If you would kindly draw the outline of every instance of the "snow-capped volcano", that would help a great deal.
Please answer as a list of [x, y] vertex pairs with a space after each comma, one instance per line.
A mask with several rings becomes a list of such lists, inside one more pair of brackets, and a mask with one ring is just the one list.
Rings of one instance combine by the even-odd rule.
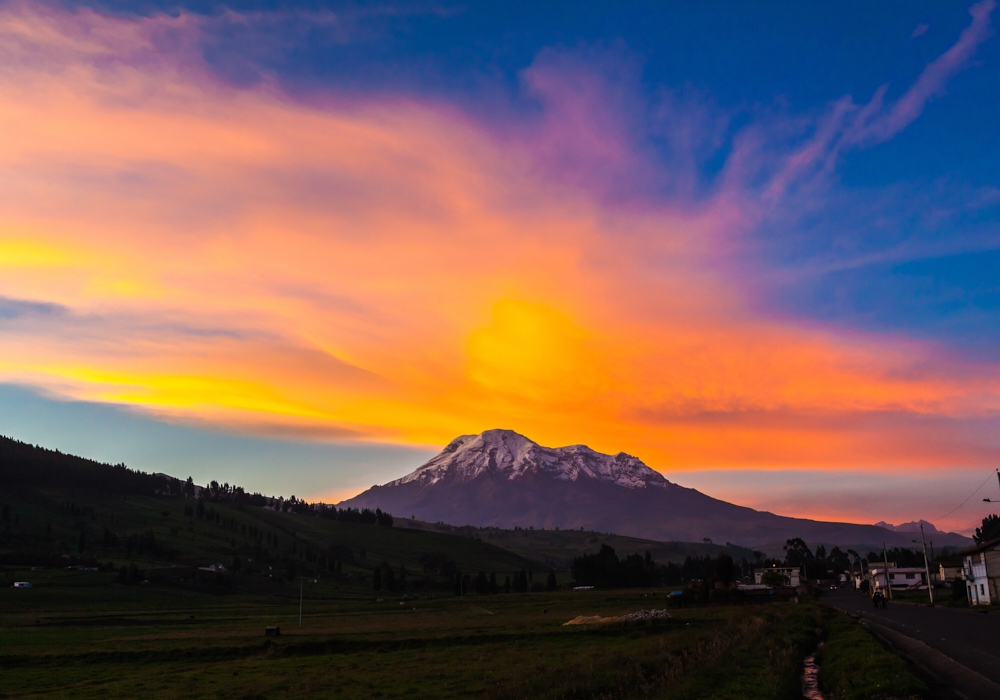
[[412, 483], [431, 485], [444, 481], [468, 482], [485, 475], [513, 482], [532, 474], [543, 474], [558, 480], [574, 482], [580, 479], [593, 479], [633, 489], [653, 487], [665, 488], [671, 485], [664, 477], [644, 464], [640, 459], [621, 452], [615, 455], [602, 454], [582, 445], [553, 448], [544, 447], [513, 431], [494, 429], [475, 435], [467, 435], [456, 438], [435, 457], [412, 473], [385, 486], [393, 486]]
[[[884, 543], [909, 547], [912, 535], [869, 525], [824, 522], [779, 516], [712, 498], [698, 491], [672, 483], [637, 458], [621, 452], [615, 455], [601, 454], [583, 445], [555, 448], [544, 447], [511, 430], [489, 430], [481, 434], [460, 436], [447, 445], [438, 455], [408, 475], [340, 503], [341, 507], [380, 508], [400, 517], [459, 525], [561, 528], [607, 531], [664, 541], [669, 540], [730, 542], [747, 545], [775, 543], [777, 552], [788, 538], [800, 537], [813, 544], [878, 548]], [[937, 534], [938, 544], [964, 544], [967, 538], [955, 535], [945, 543], [945, 535]]]

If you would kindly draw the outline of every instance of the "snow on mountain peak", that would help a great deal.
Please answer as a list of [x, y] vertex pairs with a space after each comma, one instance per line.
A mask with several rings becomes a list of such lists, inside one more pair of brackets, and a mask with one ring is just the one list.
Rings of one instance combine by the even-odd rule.
[[477, 435], [465, 435], [454, 439], [439, 454], [410, 474], [387, 485], [398, 485], [413, 482], [429, 485], [444, 481], [465, 482], [484, 476], [512, 481], [533, 474], [544, 474], [559, 480], [575, 481], [588, 478], [611, 483], [628, 488], [667, 487], [672, 485], [661, 475], [647, 466], [639, 459], [621, 452], [615, 455], [601, 454], [581, 444], [553, 449], [544, 447], [511, 430], [493, 429]]
[[928, 521], [921, 519], [922, 520], [909, 522], [898, 525], [893, 525], [884, 521], [880, 521], [874, 525], [895, 532], [908, 532], [919, 533], [921, 524], [924, 524], [925, 532], [930, 534], [939, 533], [945, 534]]

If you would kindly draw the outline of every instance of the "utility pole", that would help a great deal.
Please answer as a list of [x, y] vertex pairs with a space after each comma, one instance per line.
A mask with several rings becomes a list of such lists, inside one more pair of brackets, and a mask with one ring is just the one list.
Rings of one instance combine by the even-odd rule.
[[[997, 469], [996, 471], [998, 479], [998, 485], [1000, 485], [1000, 469]], [[983, 501], [986, 502], [999, 502], [988, 498], [984, 498]]]
[[304, 579], [300, 579], [300, 599], [299, 622], [300, 629], [302, 625], [302, 611], [303, 599]]
[[933, 585], [930, 577], [929, 562], [927, 555], [927, 550], [926, 543], [924, 539], [924, 529], [921, 521], [920, 525], [922, 548], [923, 546], [923, 553], [925, 561], [925, 568], [926, 580], [931, 604], [934, 604], [933, 589]]
[[889, 575], [889, 569], [888, 564], [886, 546], [884, 541], [883, 543], [884, 565], [884, 571], [886, 583], [887, 595], [888, 599], [892, 601], [892, 592]]

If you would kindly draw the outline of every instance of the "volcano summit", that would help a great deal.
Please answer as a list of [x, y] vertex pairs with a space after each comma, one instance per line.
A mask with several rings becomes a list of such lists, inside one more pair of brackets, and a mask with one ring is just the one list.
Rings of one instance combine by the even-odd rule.
[[[426, 521], [475, 526], [583, 529], [612, 532], [657, 540], [700, 541], [704, 538], [748, 546], [782, 543], [790, 537], [801, 537], [810, 543], [882, 547], [880, 544], [910, 546], [911, 535], [874, 526], [784, 517], [725, 502], [671, 482], [637, 458], [621, 452], [615, 455], [602, 454], [582, 445], [554, 448], [544, 447], [511, 430], [489, 430], [480, 434], [457, 437], [431, 460], [408, 475], [342, 502], [340, 507], [379, 507], [405, 519], [411, 515]], [[957, 541], [938, 544], [967, 545], [967, 537], [947, 535]]]

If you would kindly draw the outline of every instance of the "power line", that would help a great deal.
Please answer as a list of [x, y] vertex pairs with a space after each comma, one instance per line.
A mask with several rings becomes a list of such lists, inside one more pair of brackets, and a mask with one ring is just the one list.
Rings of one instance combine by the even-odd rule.
[[982, 524], [982, 519], [977, 519], [967, 526], [959, 529], [953, 530], [960, 533], [964, 531], [970, 531], [974, 533]]
[[970, 500], [994, 477], [995, 473], [991, 473], [975, 491], [959, 505], [944, 515], [935, 520], [939, 521], [944, 519], [961, 508]]

